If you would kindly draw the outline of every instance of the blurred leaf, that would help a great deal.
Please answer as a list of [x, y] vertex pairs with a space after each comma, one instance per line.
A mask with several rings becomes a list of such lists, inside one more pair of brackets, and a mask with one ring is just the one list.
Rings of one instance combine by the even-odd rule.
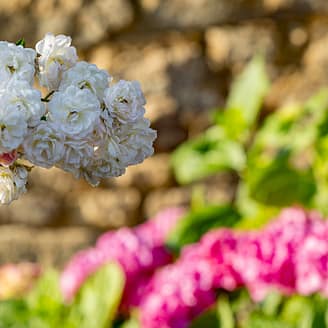
[[137, 319], [133, 317], [131, 318], [127, 321], [125, 321], [121, 326], [120, 324], [120, 328], [140, 328], [140, 325]]
[[235, 327], [234, 316], [229, 300], [227, 295], [224, 294], [220, 295], [220, 296], [218, 300], [217, 311], [220, 321], [220, 327], [223, 328], [233, 328]]
[[230, 108], [222, 112], [218, 112], [215, 118], [215, 122], [223, 128], [226, 134], [229, 139], [235, 140], [246, 141], [242, 139], [247, 136], [248, 129], [248, 125], [240, 109]]
[[172, 155], [171, 159], [174, 171], [177, 181], [181, 184], [186, 184], [200, 179], [221, 171], [234, 170], [239, 171], [245, 166], [245, 154], [242, 146], [238, 143], [234, 141], [226, 139], [222, 131], [219, 127], [212, 127], [202, 135], [195, 139], [188, 141], [180, 146]]
[[279, 207], [269, 206], [258, 202], [252, 198], [249, 194], [248, 185], [242, 182], [239, 184], [236, 201], [236, 206], [238, 210], [242, 217], [240, 221], [236, 224], [235, 228], [245, 230], [254, 229], [258, 229], [262, 227], [275, 217], [279, 213], [280, 209]]
[[316, 191], [316, 186], [313, 174], [310, 170], [299, 170], [291, 167], [287, 160], [285, 158], [281, 159], [277, 159], [269, 166], [262, 168], [257, 168], [248, 173], [248, 181], [250, 196], [257, 201], [270, 206], [289, 206], [296, 203], [305, 205], [309, 204]]
[[[242, 133], [245, 127], [251, 128], [254, 124], [257, 118], [258, 113], [261, 107], [265, 95], [269, 87], [269, 79], [266, 72], [264, 57], [257, 55], [259, 56], [254, 57], [244, 70], [235, 80], [232, 85], [231, 90], [226, 105], [226, 111], [233, 111], [233, 115], [227, 115], [231, 118], [236, 116], [235, 122], [227, 122], [226, 127], [229, 129], [236, 129], [237, 125]], [[239, 122], [235, 125], [232, 123]], [[236, 134], [236, 130], [235, 132], [232, 134]]]
[[166, 242], [167, 246], [174, 250], [179, 251], [184, 245], [196, 242], [200, 239], [202, 235], [211, 229], [219, 227], [232, 227], [240, 220], [240, 216], [236, 209], [229, 205], [208, 205], [207, 207], [188, 213], [185, 217], [180, 220], [174, 230], [170, 234]]
[[195, 185], [197, 186], [193, 186], [192, 190], [191, 199], [191, 210], [194, 211], [205, 207], [206, 205], [205, 194], [205, 190], [204, 186], [200, 185]]
[[[244, 328], [296, 328], [278, 319], [279, 318], [268, 317], [261, 314], [255, 314], [251, 316], [251, 317]], [[299, 328], [301, 327], [296, 327]]]
[[28, 318], [29, 314], [27, 305], [24, 300], [8, 300], [0, 302], [0, 328], [24, 328], [28, 327]]
[[311, 328], [313, 319], [313, 312], [311, 304], [311, 299], [297, 295], [289, 297], [286, 301], [282, 310], [281, 317], [284, 321], [298, 328]]
[[49, 270], [43, 274], [29, 295], [27, 299], [29, 307], [42, 312], [46, 310], [53, 312], [60, 308], [63, 304], [59, 286], [59, 277], [58, 273], [54, 270]]
[[54, 270], [49, 270], [43, 274], [27, 298], [27, 302], [29, 309], [29, 321], [31, 327], [56, 327], [62, 323], [68, 312], [68, 308], [64, 306], [61, 295], [59, 285], [59, 274]]
[[192, 322], [189, 328], [218, 328], [221, 326], [220, 325], [215, 308], [211, 308], [203, 313], [195, 319]]
[[68, 321], [71, 327], [82, 328], [106, 328], [111, 327], [112, 322], [116, 315], [121, 299], [124, 287], [125, 280], [124, 275], [119, 265], [115, 263], [109, 263], [98, 270], [95, 274], [90, 277], [82, 287], [79, 292], [72, 307], [69, 319]]
[[264, 314], [270, 316], [274, 316], [278, 314], [279, 307], [281, 304], [283, 300], [283, 296], [278, 292], [276, 291], [272, 291], [267, 295], [265, 299], [262, 303], [262, 309]]

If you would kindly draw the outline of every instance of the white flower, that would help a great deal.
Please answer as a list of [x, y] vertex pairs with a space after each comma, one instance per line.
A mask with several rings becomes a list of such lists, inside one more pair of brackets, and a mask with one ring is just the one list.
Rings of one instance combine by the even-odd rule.
[[25, 140], [23, 145], [24, 149], [24, 155], [27, 160], [34, 164], [45, 168], [49, 168], [53, 166], [57, 162], [61, 161], [64, 155], [64, 135], [59, 131], [57, 126], [48, 122], [42, 121], [35, 129], [31, 130], [29, 134]]
[[28, 175], [28, 171], [26, 167], [22, 165], [17, 165], [13, 167], [14, 179], [14, 184], [16, 188], [16, 197], [18, 198], [22, 193], [26, 192], [26, 186]]
[[120, 80], [119, 82], [111, 86], [105, 90], [105, 94], [104, 101], [107, 108], [110, 114], [111, 115], [118, 120], [123, 123], [134, 122], [143, 116], [145, 112], [144, 106], [146, 102], [140, 86], [139, 82], [135, 81], [128, 81]]
[[121, 141], [119, 137], [115, 135], [111, 135], [113, 136], [108, 136], [105, 142], [105, 150], [103, 154], [103, 158], [104, 158], [108, 161], [113, 162], [122, 167], [126, 167], [128, 164], [130, 155], [128, 150], [125, 146], [121, 144]]
[[143, 117], [136, 122], [132, 124], [122, 125], [120, 129], [116, 130], [117, 135], [120, 139], [120, 143], [122, 147], [124, 147], [129, 155], [129, 159], [127, 161], [127, 165], [132, 165], [140, 163], [146, 158], [151, 156], [154, 151], [153, 147], [153, 143], [157, 136], [156, 131], [150, 128], [150, 121]]
[[14, 77], [14, 78], [27, 81], [32, 86], [34, 77], [35, 70], [34, 65], [36, 54], [34, 50], [29, 48], [23, 48], [22, 46], [18, 46], [13, 43], [3, 42], [5, 41], [0, 41], [0, 76], [1, 82], [5, 82], [9, 80]]
[[41, 85], [46, 87], [50, 90], [57, 90], [60, 82], [62, 73], [71, 67], [74, 66], [77, 61], [77, 56], [75, 47], [71, 46], [71, 38], [67, 36], [63, 35], [59, 35], [55, 36], [51, 33], [47, 33], [43, 39], [39, 41], [36, 45], [36, 50], [39, 55], [37, 62], [38, 62], [38, 72], [40, 83]]
[[28, 173], [27, 169], [23, 166], [16, 166], [12, 169], [8, 167], [0, 166], [0, 204], [10, 204], [13, 200], [17, 199], [22, 193], [26, 192], [26, 185]]
[[26, 135], [27, 131], [27, 124], [25, 114], [23, 111], [18, 110], [16, 105], [8, 102], [6, 97], [0, 97], [0, 153], [9, 152], [17, 148], [23, 141]]
[[81, 167], [85, 167], [88, 166], [94, 155], [94, 148], [85, 138], [80, 140], [66, 140], [64, 143], [64, 155], [61, 161], [55, 164], [56, 166], [72, 174], [77, 178], [81, 178]]
[[24, 113], [28, 126], [33, 127], [39, 124], [41, 118], [45, 113], [46, 109], [44, 104], [41, 100], [41, 92], [31, 87], [27, 82], [22, 80], [12, 79], [7, 85], [5, 89], [0, 90], [0, 98], [8, 104], [11, 108], [15, 107], [17, 111]]
[[120, 176], [125, 173], [125, 167], [120, 166], [116, 161], [107, 161], [103, 159], [95, 159], [89, 163], [89, 165], [80, 169], [80, 176], [84, 178], [91, 186], [96, 186], [100, 183], [101, 179]]
[[0, 203], [3, 204], [9, 204], [15, 199], [16, 189], [14, 183], [14, 176], [12, 171], [7, 167], [0, 166]]
[[96, 65], [81, 61], [74, 66], [63, 73], [62, 80], [59, 87], [59, 90], [63, 91], [71, 85], [73, 85], [81, 89], [86, 88], [90, 89], [98, 98], [99, 101], [102, 102], [104, 97], [104, 91], [108, 86], [110, 79], [109, 74], [104, 70], [100, 70]]
[[91, 133], [99, 122], [100, 106], [98, 99], [89, 89], [80, 89], [74, 86], [70, 86], [64, 91], [55, 92], [51, 100], [48, 105], [50, 120], [56, 122], [59, 129], [67, 136], [78, 138], [82, 138]]

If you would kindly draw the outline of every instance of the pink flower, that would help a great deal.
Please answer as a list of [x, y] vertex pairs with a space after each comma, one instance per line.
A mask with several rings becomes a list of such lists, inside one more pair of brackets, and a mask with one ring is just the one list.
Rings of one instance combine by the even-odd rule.
[[320, 220], [312, 220], [311, 233], [308, 234], [300, 246], [296, 256], [295, 264], [296, 276], [296, 286], [297, 292], [304, 295], [308, 295], [317, 292], [322, 292], [327, 298], [328, 294], [328, 227], [327, 222]]
[[[61, 289], [64, 296], [67, 301], [71, 300], [84, 281], [102, 265], [111, 261], [117, 261], [122, 267], [126, 276], [126, 285], [122, 303], [122, 307], [126, 308], [137, 305], [141, 286], [145, 285], [144, 281], [146, 277], [150, 277], [154, 270], [160, 266], [166, 265], [172, 261], [172, 256], [166, 248], [164, 244], [165, 238], [185, 211], [179, 208], [171, 208], [159, 213], [154, 219], [149, 220], [145, 223], [135, 228], [122, 228], [116, 231], [111, 231], [104, 234], [97, 240], [96, 247], [79, 253], [73, 257], [63, 272], [61, 278]], [[135, 284], [139, 284], [139, 288], [135, 288]]]
[[210, 306], [215, 302], [216, 296], [212, 286], [214, 280], [213, 269], [209, 261], [200, 259], [196, 261], [181, 260], [174, 264], [166, 266], [155, 273], [147, 289], [147, 292], [140, 306], [140, 321], [143, 328], [165, 327], [170, 328], [185, 328], [189, 326], [190, 321]]
[[297, 292], [304, 294], [320, 291], [328, 295], [328, 224], [315, 212], [307, 212], [299, 208], [290, 208], [282, 211], [276, 220], [260, 231], [254, 232], [234, 232], [228, 229], [219, 229], [205, 234], [198, 243], [185, 247], [178, 261], [157, 271], [145, 291], [144, 301], [140, 304], [140, 320], [144, 328], [166, 327], [175, 328], [185, 328], [199, 314], [215, 302], [215, 291], [222, 288], [230, 291], [240, 286], [248, 287], [254, 300], [262, 300], [271, 288], [277, 289], [286, 294]]
[[[262, 300], [270, 289], [275, 288], [286, 294], [300, 292], [299, 276], [301, 271], [306, 269], [307, 263], [300, 260], [299, 254], [304, 246], [305, 242], [313, 233], [313, 227], [324, 222], [316, 212], [307, 212], [300, 208], [289, 208], [282, 211], [281, 213], [274, 221], [261, 231], [252, 234], [254, 235], [246, 241], [242, 251], [238, 253], [237, 257], [239, 262], [239, 271], [245, 284], [251, 292], [253, 299], [258, 300]], [[242, 268], [248, 268], [243, 271]]]
[[9, 166], [14, 163], [18, 156], [17, 150], [14, 150], [8, 153], [4, 153], [0, 155], [0, 165], [7, 166]]
[[74, 296], [87, 277], [88, 277], [98, 269], [104, 262], [104, 257], [102, 252], [95, 248], [89, 248], [91, 249], [83, 250], [76, 254], [66, 267], [60, 278], [60, 287], [65, 299], [70, 302]]

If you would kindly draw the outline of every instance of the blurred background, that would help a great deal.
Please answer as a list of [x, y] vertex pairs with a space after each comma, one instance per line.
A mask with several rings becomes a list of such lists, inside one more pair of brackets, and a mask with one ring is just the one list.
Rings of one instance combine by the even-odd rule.
[[[208, 111], [223, 106], [232, 79], [256, 53], [262, 53], [266, 59], [268, 72], [273, 83], [263, 105], [265, 114], [284, 104], [296, 100], [302, 101], [328, 82], [328, 1], [322, 0], [111, 0], [0, 0], [0, 39], [14, 42], [24, 36], [28, 47], [34, 47], [36, 42], [47, 32], [70, 35], [81, 58], [108, 70], [115, 79], [139, 80], [146, 95], [147, 103], [147, 116], [158, 133], [158, 138], [155, 144], [155, 155], [142, 164], [128, 169], [126, 174], [120, 178], [105, 181], [96, 189], [57, 169], [48, 170], [35, 168], [31, 174], [28, 193], [10, 205], [0, 207], [0, 262], [37, 261], [44, 265], [62, 266], [75, 251], [92, 244], [100, 232], [126, 225], [134, 225], [153, 215], [159, 210], [172, 205], [189, 205], [192, 185], [179, 187], [174, 179], [170, 167], [170, 152], [187, 139], [200, 133], [210, 125]], [[221, 174], [196, 183], [205, 188], [208, 201], [217, 202], [233, 198], [233, 177]]]

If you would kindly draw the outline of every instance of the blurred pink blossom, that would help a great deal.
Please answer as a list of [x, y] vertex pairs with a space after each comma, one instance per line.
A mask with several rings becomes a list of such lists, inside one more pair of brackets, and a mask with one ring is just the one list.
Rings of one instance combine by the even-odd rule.
[[309, 294], [315, 292], [321, 292], [328, 296], [328, 224], [315, 212], [307, 212], [299, 207], [284, 209], [273, 222], [260, 231], [238, 232], [228, 229], [220, 229], [206, 233], [198, 243], [185, 247], [178, 261], [157, 271], [150, 283], [140, 307], [140, 318], [143, 328], [167, 327], [174, 328], [185, 328], [200, 313], [215, 302], [215, 292], [219, 289], [233, 290], [238, 287], [245, 286], [249, 289], [254, 300], [258, 301], [263, 299], [270, 289], [277, 289], [286, 294], [296, 293]]
[[154, 218], [135, 228], [123, 228], [103, 234], [98, 240], [95, 247], [78, 253], [73, 257], [66, 267], [61, 276], [61, 289], [65, 299], [70, 301], [86, 279], [98, 269], [102, 265], [111, 261], [117, 261], [122, 267], [126, 276], [126, 284], [122, 304], [123, 309], [133, 305], [138, 305], [139, 301], [140, 290], [145, 284], [146, 277], [150, 277], [154, 270], [159, 267], [167, 264], [172, 261], [172, 256], [164, 245], [165, 238], [169, 232], [184, 213], [184, 209], [180, 208], [170, 208], [157, 214]]

